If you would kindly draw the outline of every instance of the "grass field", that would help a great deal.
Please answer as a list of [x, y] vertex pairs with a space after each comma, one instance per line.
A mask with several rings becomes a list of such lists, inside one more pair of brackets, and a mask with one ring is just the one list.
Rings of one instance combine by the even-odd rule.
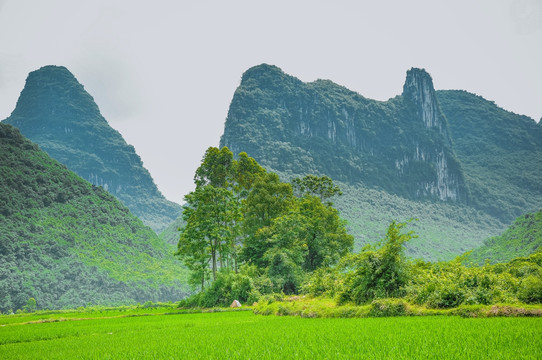
[[[268, 316], [258, 316], [249, 311], [189, 314], [167, 314], [141, 309], [137, 311], [87, 314], [83, 313], [21, 316], [0, 316], [0, 359], [257, 359], [493, 359], [542, 359], [542, 318], [482, 318], [475, 319], [444, 316], [347, 319], [333, 319]], [[142, 316], [146, 312], [153, 316]]]

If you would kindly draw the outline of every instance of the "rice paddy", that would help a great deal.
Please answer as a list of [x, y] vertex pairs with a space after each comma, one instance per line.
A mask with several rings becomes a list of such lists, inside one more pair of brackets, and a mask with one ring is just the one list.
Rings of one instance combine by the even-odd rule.
[[448, 316], [370, 318], [306, 318], [283, 316], [258, 316], [249, 311], [167, 315], [159, 312], [146, 317], [141, 310], [122, 314], [118, 313], [89, 316], [82, 314], [64, 314], [53, 316], [0, 316], [0, 359], [251, 359], [503, 359], [542, 359], [542, 318], [464, 318]]

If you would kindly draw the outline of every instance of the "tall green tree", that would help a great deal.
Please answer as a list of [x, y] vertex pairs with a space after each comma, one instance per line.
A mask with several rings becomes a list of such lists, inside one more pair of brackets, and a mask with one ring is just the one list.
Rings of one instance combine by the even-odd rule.
[[351, 251], [354, 238], [347, 233], [345, 225], [329, 202], [322, 202], [341, 192], [328, 177], [307, 176], [297, 182], [300, 197], [295, 197], [291, 184], [280, 181], [277, 174], [268, 172], [245, 153], [239, 153], [237, 160], [226, 147], [219, 149], [211, 147], [207, 151], [195, 175], [196, 190], [185, 197], [186, 205], [183, 214], [186, 224], [181, 233], [177, 254], [192, 271], [192, 283], [203, 288], [208, 280], [216, 281], [218, 269], [237, 271], [240, 264], [255, 266], [274, 290], [289, 293], [297, 292], [305, 274], [321, 267], [335, 264], [340, 257]]
[[274, 173], [266, 173], [255, 181], [251, 190], [245, 202], [243, 231], [246, 235], [243, 245], [242, 257], [244, 261], [253, 263], [260, 267], [266, 266], [263, 260], [264, 253], [269, 249], [271, 245], [265, 232], [258, 230], [271, 226], [274, 219], [288, 212], [293, 203], [294, 199], [291, 185], [280, 181], [278, 175]]
[[221, 187], [223, 188], [228, 187], [231, 180], [232, 168], [234, 163], [233, 154], [226, 146], [221, 149], [214, 147], [208, 147], [201, 164], [196, 171], [194, 178], [194, 181], [197, 187], [208, 185], [212, 185], [216, 187]]
[[195, 191], [185, 196], [186, 204], [183, 216], [187, 224], [182, 230], [177, 253], [184, 261], [187, 267], [200, 274], [202, 287], [205, 281], [205, 264], [210, 264], [213, 280], [216, 279], [218, 267], [233, 267], [237, 256], [234, 242], [238, 234], [240, 215], [240, 210], [237, 202], [230, 190], [209, 184], [204, 186], [197, 187]]
[[210, 147], [206, 152], [201, 164], [196, 171], [194, 178], [196, 189], [185, 197], [186, 205], [182, 215], [187, 224], [181, 231], [177, 254], [192, 272], [192, 285], [201, 284], [202, 290], [211, 275], [214, 282], [219, 268], [228, 268], [237, 271], [238, 267], [240, 246], [243, 237], [239, 230], [242, 220], [242, 202], [248, 195], [248, 191], [259, 177], [265, 174], [265, 170], [254, 160], [245, 153], [239, 154], [239, 160], [235, 160], [231, 151], [226, 146], [221, 149]]

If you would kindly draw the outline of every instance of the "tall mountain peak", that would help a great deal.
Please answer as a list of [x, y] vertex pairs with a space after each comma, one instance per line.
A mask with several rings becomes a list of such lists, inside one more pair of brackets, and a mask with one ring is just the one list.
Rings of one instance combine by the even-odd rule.
[[418, 114], [422, 119], [427, 128], [432, 128], [437, 127], [442, 132], [446, 132], [444, 120], [439, 108], [436, 94], [430, 74], [425, 71], [425, 69], [413, 68], [407, 71], [406, 81], [403, 87], [403, 92], [402, 96], [408, 101], [415, 105]]
[[92, 184], [101, 186], [119, 199], [136, 215], [156, 231], [161, 231], [181, 213], [180, 205], [167, 201], [157, 188], [150, 174], [143, 166], [141, 159], [132, 146], [126, 143], [121, 134], [109, 126], [92, 97], [69, 70], [61, 66], [46, 66], [30, 73], [12, 114], [5, 122], [18, 128], [24, 136], [36, 143], [51, 156]]
[[278, 67], [274, 65], [270, 65], [263, 62], [262, 64], [254, 66], [245, 71], [242, 77], [243, 80], [247, 80], [251, 78], [258, 78], [262, 76], [269, 75], [284, 75], [284, 72]]
[[253, 67], [244, 72], [242, 76], [241, 85], [248, 88], [259, 88], [268, 89], [276, 91], [288, 91], [287, 87], [291, 84], [301, 83], [301, 81], [292, 76], [285, 74], [283, 70], [276, 66], [263, 63]]
[[[18, 100], [17, 105], [11, 117], [26, 117], [28, 122], [31, 119], [37, 121], [50, 120], [51, 116], [55, 118], [55, 122], [62, 121], [63, 123], [72, 122], [83, 122], [89, 119], [102, 120], [98, 107], [95, 103], [93, 98], [89, 95], [71, 72], [67, 68], [60, 66], [48, 65], [30, 73], [26, 80], [25, 86]], [[65, 116], [56, 116], [61, 114]]]

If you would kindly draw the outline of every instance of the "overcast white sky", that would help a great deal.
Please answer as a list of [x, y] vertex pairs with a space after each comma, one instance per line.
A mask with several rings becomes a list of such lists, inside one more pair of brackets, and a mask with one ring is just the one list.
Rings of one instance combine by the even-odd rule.
[[8, 117], [13, 110], [28, 73], [45, 65], [63, 65], [69, 69], [93, 96], [105, 118], [134, 146], [160, 189], [168, 199], [178, 202], [193, 188], [193, 175], [207, 147], [218, 145], [231, 99], [243, 72], [250, 67], [264, 62], [275, 65], [304, 81], [329, 79], [369, 98], [384, 100], [401, 93], [406, 71], [412, 67], [424, 67], [432, 76], [436, 89], [462, 89], [481, 95], [508, 110], [529, 116], [538, 121], [542, 116], [542, 0], [395, 0], [373, 1], [355, 0], [313, 1], [279, 0], [269, 1], [247, 0], [150, 1], [122, 0], [0, 0], [0, 120]]

